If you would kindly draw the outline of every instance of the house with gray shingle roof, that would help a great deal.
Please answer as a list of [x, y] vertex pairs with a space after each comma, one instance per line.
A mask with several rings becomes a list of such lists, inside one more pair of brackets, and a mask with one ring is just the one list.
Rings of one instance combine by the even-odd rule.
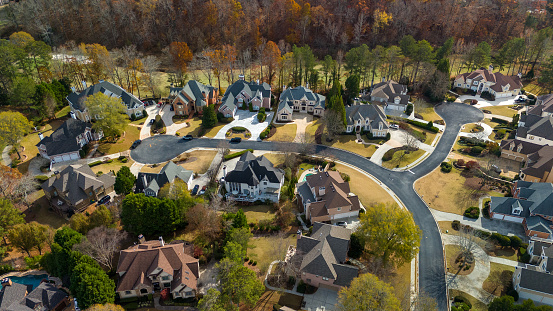
[[103, 136], [103, 133], [92, 130], [92, 124], [78, 120], [73, 118], [69, 118], [48, 137], [43, 137], [42, 133], [39, 133], [40, 142], [36, 145], [42, 157], [48, 159], [53, 163], [57, 163], [67, 161], [81, 159], [80, 151], [84, 146], [92, 141], [100, 140]]
[[374, 137], [385, 137], [388, 133], [389, 129], [389, 125], [386, 120], [386, 116], [382, 107], [374, 104], [359, 104], [346, 107], [346, 122], [347, 120], [346, 132], [350, 133], [354, 131], [358, 133], [362, 131], [370, 131]]
[[300, 267], [301, 279], [308, 284], [317, 287], [322, 287], [332, 289], [337, 291], [350, 285], [352, 280], [358, 276], [360, 270], [355, 266], [346, 264], [351, 234], [351, 230], [342, 227], [316, 222], [314, 222], [311, 236], [303, 236], [299, 230], [296, 251], [302, 258]]
[[13, 282], [8, 278], [2, 279], [2, 288], [0, 291], [0, 311], [39, 311], [62, 310], [70, 304], [68, 300], [68, 295], [54, 286], [54, 285], [47, 282], [43, 282], [35, 288], [31, 285], [24, 285]]
[[189, 116], [195, 113], [201, 113], [203, 107], [216, 104], [218, 99], [219, 91], [218, 89], [212, 86], [203, 84], [195, 80], [190, 80], [184, 87], [178, 88], [170, 88], [170, 97], [173, 98], [172, 103], [175, 113], [175, 115], [182, 116]]
[[86, 106], [86, 98], [97, 93], [102, 93], [110, 97], [119, 98], [126, 109], [126, 113], [130, 118], [133, 113], [136, 117], [140, 117], [143, 115], [144, 105], [139, 99], [119, 86], [106, 81], [100, 80], [100, 82], [91, 86], [80, 92], [75, 91], [70, 94], [66, 98], [70, 104], [71, 110], [80, 121], [88, 122], [92, 119]]
[[385, 104], [387, 110], [388, 109], [404, 112], [410, 102], [410, 97], [407, 93], [408, 89], [406, 85], [400, 84], [392, 80], [388, 80], [374, 85], [372, 89], [369, 97], [371, 102], [376, 102]]
[[157, 196], [160, 189], [165, 185], [169, 183], [173, 183], [177, 178], [186, 183], [189, 188], [194, 174], [192, 171], [184, 169], [183, 167], [177, 165], [170, 160], [161, 170], [159, 173], [146, 173], [140, 172], [137, 177], [135, 191], [135, 193], [143, 193], [147, 196]]
[[226, 170], [226, 164], [223, 168], [225, 190], [227, 191], [227, 196], [239, 201], [253, 202], [259, 200], [263, 201], [268, 200], [274, 202], [278, 202], [280, 197], [280, 190], [284, 182], [284, 170], [274, 167], [272, 163], [265, 156], [256, 157], [249, 151], [241, 155], [241, 156], [234, 169], [227, 173]]
[[357, 217], [361, 208], [361, 204], [358, 197], [350, 191], [349, 183], [344, 181], [338, 171], [323, 171], [305, 177], [305, 180], [297, 184], [297, 200], [300, 211], [305, 213], [306, 217], [311, 223], [316, 222], [325, 222], [334, 223]]
[[61, 212], [68, 213], [81, 212], [86, 209], [89, 205], [97, 201], [114, 190], [115, 177], [112, 173], [108, 173], [98, 176], [91, 170], [87, 163], [79, 163], [68, 166], [60, 172], [55, 172], [53, 176], [43, 183], [41, 186], [52, 207]]
[[280, 96], [279, 101], [279, 105], [277, 111], [277, 121], [284, 122], [292, 121], [292, 116], [293, 112], [307, 113], [311, 113], [316, 116], [324, 116], [326, 97], [320, 94], [315, 93], [311, 90], [302, 86], [298, 86], [298, 87], [286, 89]]
[[155, 291], [160, 291], [166, 289], [170, 292], [173, 298], [190, 298], [196, 296], [197, 288], [197, 281], [199, 277], [199, 260], [192, 257], [193, 247], [188, 247], [190, 244], [180, 241], [173, 241], [169, 244], [165, 244], [162, 237], [157, 241], [144, 241], [142, 238], [140, 244], [132, 246], [127, 249], [121, 250], [117, 268], [118, 279], [116, 290], [120, 298], [125, 298], [145, 296]]
[[548, 239], [552, 239], [553, 229], [553, 184], [549, 183], [536, 183], [519, 180], [513, 183], [512, 191], [513, 197], [491, 197], [490, 208], [490, 217], [493, 219], [519, 223], [523, 225], [527, 236]]
[[528, 114], [529, 115], [535, 115], [544, 117], [551, 116], [553, 115], [553, 94], [550, 94], [546, 95], [538, 96], [535, 105], [531, 107], [529, 107]]
[[519, 94], [522, 87], [523, 86], [519, 75], [509, 76], [505, 76], [499, 72], [493, 73], [493, 67], [490, 66], [489, 69], [482, 68], [469, 73], [465, 73], [457, 75], [454, 81], [454, 87], [465, 89], [470, 89], [477, 92], [479, 94], [486, 91], [489, 92], [497, 98], [515, 96]]
[[271, 108], [271, 86], [265, 82], [261, 83], [257, 82], [247, 82], [244, 80], [244, 76], [240, 75], [240, 79], [228, 87], [223, 97], [218, 111], [228, 118], [230, 117], [234, 117], [236, 110], [240, 107], [247, 109], [251, 102], [253, 110], [257, 111], [262, 107], [268, 110]]
[[553, 241], [536, 238], [531, 238], [527, 247], [527, 251], [530, 256], [530, 263], [522, 267], [517, 266], [513, 275], [513, 286], [518, 293], [520, 298], [532, 300], [544, 304], [553, 305]]

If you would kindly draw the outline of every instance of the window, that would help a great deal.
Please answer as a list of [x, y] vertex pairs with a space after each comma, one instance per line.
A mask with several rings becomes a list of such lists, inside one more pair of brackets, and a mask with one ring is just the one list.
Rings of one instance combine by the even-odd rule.
[[171, 284], [170, 286], [170, 283], [163, 283], [164, 288], [170, 288]]
[[147, 294], [148, 292], [148, 290], [144, 288], [140, 290], [140, 293], [143, 294]]
[[322, 278], [324, 281], [328, 281], [329, 279], [325, 277], [323, 277]]
[[189, 274], [189, 272], [187, 271], [184, 272], [187, 274]]
[[461, 87], [461, 84], [456, 85], [459, 87]]
[[338, 206], [337, 211], [341, 211], [341, 207], [339, 207]]
[[169, 280], [169, 276], [164, 276], [163, 275], [162, 280], [165, 281]]
[[133, 293], [130, 291], [125, 291], [125, 295], [129, 295]]

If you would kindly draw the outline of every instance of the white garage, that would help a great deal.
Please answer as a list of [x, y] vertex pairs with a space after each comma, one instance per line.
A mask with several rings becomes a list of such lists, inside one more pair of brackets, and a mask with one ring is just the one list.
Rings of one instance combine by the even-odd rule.
[[548, 297], [544, 297], [545, 294], [541, 294], [526, 290], [527, 289], [521, 289], [519, 292], [519, 297], [525, 299], [531, 299], [535, 302], [537, 302], [549, 305], [553, 305], [553, 298]]
[[524, 219], [524, 218], [517, 217], [505, 215], [503, 220], [516, 223], [522, 223]]

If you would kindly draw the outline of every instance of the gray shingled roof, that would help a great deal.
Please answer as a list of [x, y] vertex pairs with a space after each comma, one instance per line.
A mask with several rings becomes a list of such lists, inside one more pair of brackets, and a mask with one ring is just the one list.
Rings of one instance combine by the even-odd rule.
[[356, 120], [364, 121], [360, 124], [363, 126], [365, 125], [365, 120], [368, 118], [372, 129], [379, 129], [379, 124], [382, 123], [384, 129], [388, 129], [388, 124], [386, 120], [386, 116], [381, 106], [370, 104], [363, 104], [361, 105], [353, 105], [346, 108], [346, 117], [347, 125], [354, 125]]
[[538, 271], [522, 268], [519, 287], [549, 294], [553, 294], [553, 275], [546, 273]]
[[7, 310], [13, 304], [15, 304], [22, 300], [28, 292], [32, 289], [32, 285], [29, 286], [13, 282], [12, 285], [4, 287], [0, 292], [0, 310]]
[[[518, 152], [522, 154], [528, 155], [538, 151], [544, 146], [521, 140], [515, 138], [515, 139], [502, 140], [500, 144], [500, 148], [503, 150], [510, 150], [511, 147], [511, 143], [514, 143], [513, 152]], [[522, 147], [519, 152], [518, 150], [518, 146], [522, 146]]]
[[271, 95], [271, 86], [265, 82], [258, 84], [255, 81], [247, 82], [243, 80], [238, 80], [228, 87], [223, 96], [222, 101], [220, 108], [227, 107], [232, 111], [236, 107], [237, 101], [235, 97], [242, 92], [246, 93], [251, 98], [255, 97], [256, 95], [260, 98], [269, 98]]
[[[298, 86], [298, 87], [286, 89], [279, 97], [280, 102], [286, 102], [293, 107], [293, 103], [290, 101], [299, 100], [305, 100], [314, 101], [314, 107], [320, 107], [324, 109], [325, 105], [326, 97], [322, 95], [314, 93], [313, 91], [302, 86]], [[279, 105], [279, 111], [280, 109], [280, 103]]]
[[139, 173], [136, 182], [135, 193], [143, 193], [147, 188], [153, 191], [157, 194], [160, 188], [164, 186], [165, 184], [174, 182], [174, 178], [178, 178], [185, 182], [187, 182], [193, 174], [193, 171], [187, 170], [182, 167], [177, 165], [170, 160], [161, 170], [158, 174], [152, 173]]
[[381, 82], [374, 85], [371, 91], [370, 96], [381, 98], [385, 98], [388, 103], [394, 103], [396, 97], [400, 97], [400, 104], [407, 105], [409, 102], [410, 96], [401, 94], [407, 92], [407, 86], [398, 83], [392, 80], [388, 80], [390, 81]]
[[[188, 98], [182, 94], [184, 93], [190, 97], [195, 102], [195, 106], [201, 107], [206, 105], [206, 101], [204, 99], [204, 92], [206, 97], [212, 96], [215, 89], [213, 86], [205, 85], [195, 80], [189, 80], [183, 88], [179, 88], [177, 95], [181, 98], [186, 102], [188, 102]], [[176, 92], [176, 89], [172, 90]]]
[[224, 180], [227, 182], [245, 183], [251, 186], [257, 185], [260, 181], [266, 177], [272, 183], [280, 183], [284, 175], [284, 171], [273, 166], [272, 162], [262, 156], [256, 158], [252, 153], [248, 151], [242, 155], [236, 165], [235, 169], [227, 173]]
[[324, 277], [330, 278], [335, 280], [334, 284], [342, 286], [348, 286], [354, 278], [358, 276], [358, 271], [357, 267], [341, 264], [346, 261], [349, 245], [349, 241], [351, 234], [351, 230], [337, 226], [315, 222], [313, 225], [313, 232], [310, 237], [302, 236], [297, 242], [297, 250], [304, 254], [300, 269], [301, 271]]
[[92, 128], [92, 124], [75, 119], [70, 118], [65, 122], [49, 136], [42, 139], [36, 146], [45, 145], [48, 156], [52, 156], [72, 152], [79, 151], [81, 148], [77, 141], [77, 137], [85, 132], [86, 128]]
[[143, 103], [137, 98], [133, 95], [127, 92], [119, 86], [112, 83], [105, 81], [101, 82], [93, 85], [81, 92], [73, 92], [66, 97], [72, 107], [77, 110], [82, 111], [86, 110], [86, 98], [99, 92], [103, 93], [109, 96], [116, 97], [120, 98], [123, 104], [129, 109], [133, 109], [143, 107]]

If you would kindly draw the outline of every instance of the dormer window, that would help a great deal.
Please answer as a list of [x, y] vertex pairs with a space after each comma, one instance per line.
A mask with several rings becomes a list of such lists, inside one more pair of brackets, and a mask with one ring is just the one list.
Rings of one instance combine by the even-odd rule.
[[509, 147], [509, 150], [512, 151], [514, 149], [515, 145], [514, 143], [511, 143]]
[[523, 145], [522, 147], [522, 144], [519, 144], [517, 148], [517, 152], [520, 153], [522, 149]]

